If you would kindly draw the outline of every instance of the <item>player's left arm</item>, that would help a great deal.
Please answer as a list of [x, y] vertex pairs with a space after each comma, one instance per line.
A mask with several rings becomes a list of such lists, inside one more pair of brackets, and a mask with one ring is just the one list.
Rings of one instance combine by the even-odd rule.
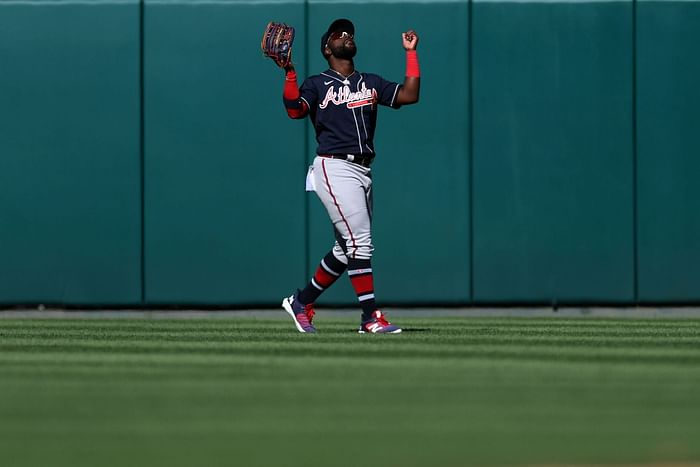
[[300, 119], [306, 117], [309, 109], [305, 101], [301, 97], [301, 91], [297, 83], [297, 76], [294, 66], [291, 62], [284, 67], [285, 73], [285, 81], [283, 93], [283, 100], [288, 116], [293, 119]]
[[416, 48], [419, 40], [418, 36], [414, 30], [410, 30], [401, 34], [402, 38], [403, 46], [406, 51], [406, 74], [404, 82], [398, 92], [396, 99], [396, 104], [403, 105], [413, 104], [419, 101], [420, 85], [420, 72]]

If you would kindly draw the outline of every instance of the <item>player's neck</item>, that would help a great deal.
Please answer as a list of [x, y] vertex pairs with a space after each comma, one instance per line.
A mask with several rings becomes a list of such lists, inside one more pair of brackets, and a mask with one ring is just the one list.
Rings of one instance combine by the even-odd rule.
[[355, 71], [354, 67], [354, 63], [352, 59], [339, 59], [332, 56], [330, 62], [329, 60], [330, 69], [340, 74], [345, 78], [349, 77]]

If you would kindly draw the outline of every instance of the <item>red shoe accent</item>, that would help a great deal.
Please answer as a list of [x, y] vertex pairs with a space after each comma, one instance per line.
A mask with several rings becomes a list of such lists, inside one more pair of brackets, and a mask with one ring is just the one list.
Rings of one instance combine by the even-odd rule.
[[309, 304], [304, 306], [304, 311], [310, 324], [312, 324], [315, 313], [314, 306], [313, 304]]
[[381, 311], [375, 310], [372, 314], [372, 319], [366, 322], [361, 323], [358, 333], [387, 333], [396, 334], [402, 332], [401, 328], [388, 322]]
[[372, 313], [374, 314], [373, 315], [378, 322], [383, 326], [389, 326], [390, 324], [385, 318], [382, 312], [378, 310]]

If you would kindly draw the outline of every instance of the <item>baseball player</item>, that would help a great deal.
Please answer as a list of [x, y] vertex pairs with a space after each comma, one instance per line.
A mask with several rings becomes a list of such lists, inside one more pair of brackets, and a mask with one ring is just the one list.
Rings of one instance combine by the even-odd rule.
[[315, 158], [307, 176], [307, 190], [316, 192], [327, 211], [334, 228], [336, 241], [332, 248], [321, 261], [314, 275], [305, 288], [283, 299], [282, 306], [289, 313], [300, 332], [313, 333], [314, 301], [346, 271], [362, 308], [362, 315], [359, 333], [400, 333], [402, 329], [390, 323], [376, 305], [371, 261], [373, 250], [371, 231], [372, 209], [372, 185], [371, 164], [376, 155], [373, 142], [379, 105], [395, 108], [417, 102], [419, 98], [420, 74], [416, 49], [418, 42], [418, 35], [412, 29], [402, 34], [403, 47], [406, 51], [406, 75], [403, 84], [388, 81], [377, 75], [356, 71], [353, 59], [357, 51], [354, 38], [355, 30], [353, 23], [345, 18], [333, 21], [321, 38], [320, 51], [327, 60], [330, 68], [320, 74], [308, 77], [299, 89], [295, 69], [291, 62], [285, 67], [286, 75], [283, 99], [289, 118], [300, 119], [309, 116], [314, 126], [318, 144]]

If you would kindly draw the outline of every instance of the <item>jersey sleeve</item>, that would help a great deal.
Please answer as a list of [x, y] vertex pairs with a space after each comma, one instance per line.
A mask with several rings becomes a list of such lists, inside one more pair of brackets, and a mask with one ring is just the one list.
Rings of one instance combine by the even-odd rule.
[[302, 84], [300, 88], [300, 92], [301, 98], [307, 105], [309, 109], [314, 109], [317, 103], [318, 95], [317, 88], [311, 78], [307, 78]]
[[394, 108], [398, 108], [401, 106], [395, 102], [401, 85], [398, 83], [389, 81], [379, 76], [376, 76], [378, 84], [377, 88], [379, 105], [382, 105]]

